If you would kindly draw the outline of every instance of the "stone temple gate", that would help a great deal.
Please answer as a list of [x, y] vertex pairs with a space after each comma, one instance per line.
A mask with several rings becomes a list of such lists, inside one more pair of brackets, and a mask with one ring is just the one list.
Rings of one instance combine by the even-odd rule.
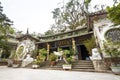
[[93, 34], [93, 31], [89, 31], [88, 32], [87, 27], [83, 27], [83, 28], [78, 29], [62, 33], [56, 34], [49, 36], [40, 36], [38, 39], [34, 37], [29, 34], [22, 35], [22, 36], [16, 38], [19, 40], [18, 46], [16, 52], [16, 58], [19, 59], [24, 59], [27, 54], [31, 54], [32, 52], [35, 48], [39, 49], [46, 48], [47, 52], [47, 56], [48, 56], [55, 51], [58, 51], [58, 48], [62, 48], [63, 50], [67, 49], [68, 50], [73, 50], [73, 53], [76, 54], [77, 59], [80, 60], [84, 60], [88, 57], [89, 57], [88, 51], [87, 50], [84, 44], [83, 43], [85, 40], [91, 38]]

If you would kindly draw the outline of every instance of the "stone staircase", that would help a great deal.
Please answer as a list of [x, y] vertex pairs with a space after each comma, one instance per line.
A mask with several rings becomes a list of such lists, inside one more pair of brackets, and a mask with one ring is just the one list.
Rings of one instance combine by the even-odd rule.
[[[78, 61], [74, 61], [72, 64], [72, 71], [81, 71], [92, 72], [96, 71], [94, 69], [93, 63], [91, 61], [85, 60], [80, 60]], [[66, 63], [63, 61], [58, 61], [55, 66], [49, 66], [49, 69], [58, 70], [63, 70], [62, 65]]]
[[94, 72], [94, 70], [95, 72], [94, 67], [91, 61], [87, 60], [81, 60], [73, 62], [72, 69], [74, 71], [81, 71]]
[[[81, 71], [92, 72], [96, 71], [94, 69], [93, 63], [91, 61], [87, 60], [80, 60], [78, 61], [74, 61], [72, 64], [72, 71]], [[63, 70], [63, 69], [62, 65], [66, 63], [63, 61], [58, 61], [54, 66], [50, 66], [50, 61], [46, 61], [42, 63], [40, 67], [41, 69], [45, 69], [58, 70]]]

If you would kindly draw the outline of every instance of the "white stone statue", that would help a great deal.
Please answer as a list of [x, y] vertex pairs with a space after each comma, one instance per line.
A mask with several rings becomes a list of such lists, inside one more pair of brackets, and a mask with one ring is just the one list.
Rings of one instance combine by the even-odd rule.
[[102, 58], [97, 48], [93, 48], [95, 49], [92, 49], [92, 56], [89, 58], [92, 60], [101, 60]]
[[27, 56], [22, 62], [22, 67], [24, 67], [33, 62], [33, 59], [30, 54], [27, 54]]
[[58, 56], [58, 60], [62, 60], [63, 51], [59, 51], [59, 52], [54, 51], [53, 53], [57, 56]]

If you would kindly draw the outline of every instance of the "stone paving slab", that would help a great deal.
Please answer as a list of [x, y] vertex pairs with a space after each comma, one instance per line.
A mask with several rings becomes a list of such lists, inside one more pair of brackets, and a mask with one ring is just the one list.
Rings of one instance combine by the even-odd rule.
[[0, 80], [120, 80], [120, 76], [119, 75], [115, 75], [110, 73], [103, 73], [87, 72], [83, 72], [67, 71], [51, 70], [38, 69], [34, 69], [18, 68], [13, 68], [1, 67], [0, 65]]

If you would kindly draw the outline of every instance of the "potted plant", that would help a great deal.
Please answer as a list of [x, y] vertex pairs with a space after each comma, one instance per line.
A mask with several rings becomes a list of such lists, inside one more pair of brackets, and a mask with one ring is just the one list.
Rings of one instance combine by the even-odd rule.
[[71, 70], [72, 68], [72, 58], [70, 57], [65, 60], [69, 63], [63, 64], [63, 69], [66, 70]]
[[35, 59], [34, 60], [32, 64], [32, 68], [34, 68], [35, 69], [40, 67], [41, 60]]
[[72, 68], [72, 53], [70, 53], [70, 50], [64, 50], [63, 53], [63, 58], [66, 63], [67, 64], [63, 64], [63, 66], [62, 66], [64, 70], [71, 70]]
[[109, 54], [111, 58], [111, 62], [112, 60], [111, 64], [110, 69], [111, 67], [112, 72], [116, 74], [120, 74], [120, 63], [116, 61], [113, 61], [113, 59], [115, 59], [120, 58], [120, 42], [119, 42], [108, 41], [104, 43], [104, 47], [105, 53]]
[[50, 65], [53, 66], [57, 63], [56, 62], [57, 56], [53, 53], [51, 53], [50, 56], [50, 62], [51, 60]]

